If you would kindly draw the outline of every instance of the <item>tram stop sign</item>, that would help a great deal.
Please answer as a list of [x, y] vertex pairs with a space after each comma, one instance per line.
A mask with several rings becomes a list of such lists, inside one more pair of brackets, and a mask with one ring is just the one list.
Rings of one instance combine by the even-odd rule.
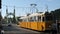
[[1, 0], [0, 1], [0, 10], [1, 8]]

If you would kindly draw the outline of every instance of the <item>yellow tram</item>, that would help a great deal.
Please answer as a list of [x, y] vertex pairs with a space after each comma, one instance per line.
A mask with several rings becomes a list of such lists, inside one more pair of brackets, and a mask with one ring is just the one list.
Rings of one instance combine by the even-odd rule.
[[44, 13], [40, 12], [42, 13], [34, 13], [27, 16], [26, 16], [20, 18], [21, 20], [19, 23], [20, 27], [22, 27], [34, 30], [41, 31], [51, 30], [52, 28], [51, 27], [53, 26], [51, 26], [53, 22], [52, 15], [49, 13]]

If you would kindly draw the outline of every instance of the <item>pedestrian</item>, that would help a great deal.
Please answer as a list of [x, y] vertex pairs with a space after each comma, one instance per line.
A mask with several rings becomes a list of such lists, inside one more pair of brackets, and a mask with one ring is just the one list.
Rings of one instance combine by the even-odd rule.
[[1, 34], [1, 30], [3, 29], [2, 26], [1, 20], [0, 22], [0, 34]]
[[52, 34], [57, 34], [57, 27], [56, 29], [57, 25], [56, 27], [57, 24], [53, 23], [55, 24], [52, 24]]

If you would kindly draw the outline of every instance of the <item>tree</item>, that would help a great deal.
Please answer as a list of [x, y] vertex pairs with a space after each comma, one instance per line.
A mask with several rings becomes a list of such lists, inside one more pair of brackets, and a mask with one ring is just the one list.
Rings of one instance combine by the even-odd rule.
[[53, 14], [54, 20], [60, 20], [60, 8], [58, 9], [57, 9], [53, 11], [51, 11], [51, 14]]
[[0, 22], [2, 18], [1, 12], [0, 13]]

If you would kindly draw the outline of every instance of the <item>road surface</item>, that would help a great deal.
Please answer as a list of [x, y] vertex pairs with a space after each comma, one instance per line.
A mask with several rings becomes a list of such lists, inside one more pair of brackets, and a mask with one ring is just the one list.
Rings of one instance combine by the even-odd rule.
[[35, 34], [33, 33], [38, 34], [40, 34], [40, 32], [34, 31], [27, 29], [21, 28], [15, 24], [11, 24], [13, 25], [10, 27], [6, 25], [3, 26], [4, 34], [29, 34], [27, 33], [31, 34], [29, 33]]
[[[49, 34], [49, 33], [43, 32], [39, 32], [27, 29], [22, 28], [15, 24], [11, 24], [13, 25], [10, 27], [6, 25], [8, 24], [4, 24], [3, 26], [4, 34]], [[51, 34], [52, 33], [50, 33], [50, 34]]]
[[[7, 26], [8, 24], [2, 24], [3, 25], [4, 34], [50, 34], [46, 32], [37, 32], [37, 31], [29, 30], [29, 29], [24, 29], [24, 28], [22, 28], [15, 24], [12, 24], [12, 26], [11, 27]], [[2, 23], [5, 23], [3, 20]], [[60, 28], [59, 31], [60, 31]], [[50, 33], [51, 34], [51, 33]], [[60, 34], [60, 33], [59, 34]]]

